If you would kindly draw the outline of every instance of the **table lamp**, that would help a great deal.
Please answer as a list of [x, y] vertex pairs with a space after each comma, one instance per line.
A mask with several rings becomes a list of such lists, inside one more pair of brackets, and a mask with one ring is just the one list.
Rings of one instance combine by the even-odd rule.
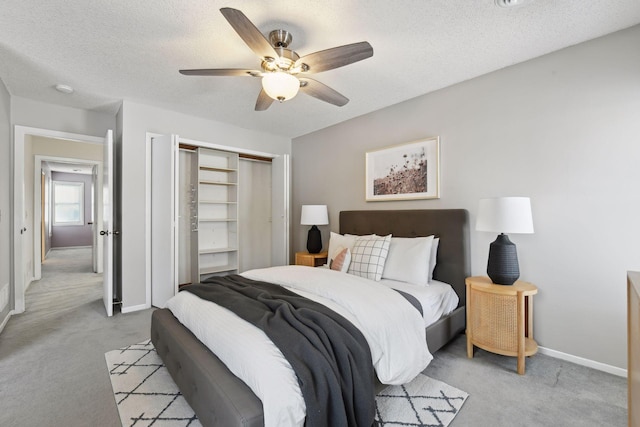
[[317, 225], [328, 225], [328, 214], [326, 205], [302, 205], [301, 221], [301, 225], [312, 225], [308, 232], [307, 249], [309, 253], [316, 254], [322, 250], [322, 242], [320, 230], [318, 229]]
[[490, 247], [487, 268], [487, 273], [494, 284], [511, 285], [519, 278], [519, 270], [516, 245], [509, 240], [507, 233], [517, 233], [530, 234], [534, 232], [532, 218], [530, 199], [526, 197], [503, 197], [499, 198], [480, 199], [476, 225], [476, 231], [487, 231], [500, 233]]

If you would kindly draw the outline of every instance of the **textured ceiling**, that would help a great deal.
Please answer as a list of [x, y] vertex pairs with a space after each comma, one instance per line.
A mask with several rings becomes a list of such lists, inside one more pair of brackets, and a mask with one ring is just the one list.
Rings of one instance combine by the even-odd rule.
[[[515, 9], [498, 8], [493, 0], [323, 0], [271, 0], [267, 1], [169, 0], [140, 1], [122, 0], [1, 0], [0, 5], [0, 77], [12, 95], [78, 108], [115, 113], [122, 99], [135, 101], [265, 132], [294, 137], [517, 63], [640, 23], [640, 0], [537, 0]], [[275, 103], [265, 112], [253, 111], [260, 85], [258, 77], [196, 77], [179, 75], [180, 68], [259, 68], [259, 61], [218, 11], [222, 6], [240, 9], [265, 34], [274, 29], [288, 29], [293, 35], [292, 49], [302, 55], [340, 45], [366, 40], [373, 46], [374, 56], [361, 62], [312, 76], [351, 99], [345, 107], [337, 107], [301, 94], [287, 103]], [[53, 87], [60, 82], [76, 88], [72, 95], [59, 94]]]

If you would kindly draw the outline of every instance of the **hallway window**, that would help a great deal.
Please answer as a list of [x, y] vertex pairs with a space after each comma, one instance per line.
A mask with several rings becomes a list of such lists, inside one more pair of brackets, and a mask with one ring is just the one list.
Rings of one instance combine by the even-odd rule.
[[83, 215], [84, 197], [84, 182], [79, 182], [53, 181], [53, 203], [54, 225], [58, 226], [63, 225], [84, 225]]

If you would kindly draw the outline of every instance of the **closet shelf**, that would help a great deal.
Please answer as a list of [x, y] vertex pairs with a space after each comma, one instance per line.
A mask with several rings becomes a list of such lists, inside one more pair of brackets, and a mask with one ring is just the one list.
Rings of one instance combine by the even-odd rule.
[[199, 254], [209, 254], [220, 253], [231, 252], [235, 252], [239, 249], [235, 248], [228, 247], [224, 248], [208, 248], [199, 249]]
[[228, 264], [230, 265], [219, 266], [205, 267], [201, 267], [199, 271], [201, 275], [216, 273], [237, 270], [237, 267], [238, 268], [236, 264]]
[[199, 182], [200, 184], [211, 185], [218, 185], [233, 186], [237, 186], [237, 183], [233, 182], [212, 181], [203, 180], [200, 180]]
[[220, 204], [235, 205], [238, 203], [234, 201], [214, 200], [199, 200], [198, 203], [203, 204]]
[[226, 168], [210, 166], [200, 165], [199, 168], [201, 170], [211, 171], [228, 172], [236, 172], [237, 170], [238, 169], [230, 168]]

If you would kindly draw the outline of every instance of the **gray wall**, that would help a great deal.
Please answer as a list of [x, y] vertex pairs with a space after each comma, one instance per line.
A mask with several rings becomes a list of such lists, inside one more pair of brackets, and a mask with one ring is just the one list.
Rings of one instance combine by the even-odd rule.
[[[11, 259], [10, 240], [11, 205], [10, 201], [11, 187], [11, 165], [10, 161], [11, 157], [11, 144], [12, 130], [11, 132], [10, 96], [2, 80], [0, 80], [0, 291], [6, 285], [10, 284]], [[12, 303], [8, 303], [4, 309], [0, 306], [0, 324], [2, 324], [8, 315], [9, 311], [12, 307]], [[14, 300], [10, 291], [9, 301]]]
[[[640, 270], [640, 221], [636, 218], [640, 207], [640, 168], [637, 163], [640, 158], [640, 26], [625, 30], [446, 88], [293, 140], [293, 180], [292, 251], [304, 249], [307, 227], [299, 225], [301, 204], [328, 204], [331, 224], [322, 228], [325, 247], [329, 229], [338, 231], [338, 211], [348, 209], [389, 209], [466, 208], [471, 216], [472, 273], [484, 276], [489, 244], [496, 236], [473, 230], [479, 198], [518, 195], [532, 197], [535, 234], [510, 236], [518, 246], [522, 279], [537, 284], [540, 293], [534, 299], [535, 338], [542, 347], [626, 369], [626, 270]], [[365, 202], [365, 151], [437, 135], [441, 138], [441, 199], [395, 202]]]
[[193, 140], [276, 154], [289, 154], [291, 149], [291, 139], [283, 137], [249, 130], [224, 123], [199, 118], [125, 100], [118, 115], [118, 122], [122, 121], [122, 137], [116, 136], [117, 151], [122, 160], [121, 178], [122, 182], [120, 230], [119, 243], [121, 247], [122, 270], [120, 279], [122, 284], [122, 311], [128, 311], [144, 308], [148, 303], [146, 292], [146, 196], [146, 133], [173, 134]]
[[[75, 174], [70, 173], [52, 172], [52, 181], [79, 182], [84, 183], [84, 225], [78, 225], [52, 226], [51, 247], [55, 248], [85, 246], [91, 246], [93, 242], [92, 226], [88, 224], [91, 220], [92, 210], [91, 202], [92, 180], [91, 175]], [[53, 219], [53, 209], [51, 212]]]

